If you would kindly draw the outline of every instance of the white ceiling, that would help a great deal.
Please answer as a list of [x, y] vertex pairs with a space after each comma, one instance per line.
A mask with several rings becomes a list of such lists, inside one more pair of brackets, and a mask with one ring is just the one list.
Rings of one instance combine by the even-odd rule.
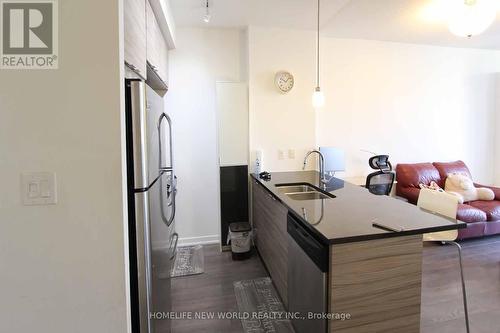
[[[449, 32], [446, 23], [447, 5], [451, 1], [462, 1], [460, 0], [321, 0], [321, 30], [323, 35], [332, 37], [366, 39], [460, 47], [500, 49], [500, 15], [491, 27], [484, 33], [470, 39], [456, 37]], [[179, 27], [245, 27], [250, 25], [297, 29], [315, 29], [316, 15], [316, 0], [210, 0], [212, 20], [209, 24], [203, 22], [205, 0], [170, 0], [175, 21]], [[494, 0], [498, 1], [500, 10], [500, 0]]]

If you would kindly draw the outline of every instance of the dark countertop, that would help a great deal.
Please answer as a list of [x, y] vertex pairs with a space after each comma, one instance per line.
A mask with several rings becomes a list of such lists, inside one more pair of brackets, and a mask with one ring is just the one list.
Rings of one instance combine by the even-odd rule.
[[[268, 181], [260, 180], [257, 175], [250, 175], [256, 180], [269, 192], [289, 209], [317, 238], [325, 243], [335, 244], [427, 233], [465, 228], [467, 224], [432, 214], [410, 204], [392, 197], [373, 195], [364, 188], [344, 181], [337, 178], [332, 178], [327, 186], [326, 191], [337, 197], [329, 199], [300, 201], [291, 199], [286, 195], [281, 193], [275, 185], [280, 184], [307, 183], [319, 188], [319, 173], [315, 171], [301, 171], [297, 172], [278, 172], [272, 173], [272, 179]], [[403, 227], [404, 231], [396, 232], [383, 230], [372, 226], [373, 221], [399, 229]]]

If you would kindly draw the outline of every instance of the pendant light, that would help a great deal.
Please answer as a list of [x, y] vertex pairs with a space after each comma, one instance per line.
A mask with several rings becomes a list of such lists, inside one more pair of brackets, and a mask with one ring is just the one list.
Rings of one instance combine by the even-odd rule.
[[209, 6], [209, 0], [206, 0], [205, 13], [204, 18], [203, 16], [203, 21], [208, 24], [210, 22], [211, 18]]
[[453, 8], [450, 19], [448, 23], [449, 30], [454, 34], [460, 37], [471, 37], [482, 33], [491, 26], [496, 17], [497, 11], [494, 0], [457, 0], [457, 7]]
[[317, 1], [318, 4], [317, 9], [318, 10], [317, 15], [317, 50], [316, 79], [316, 86], [312, 96], [312, 103], [314, 108], [320, 108], [324, 106], [325, 100], [324, 94], [321, 90], [320, 85], [320, 0]]

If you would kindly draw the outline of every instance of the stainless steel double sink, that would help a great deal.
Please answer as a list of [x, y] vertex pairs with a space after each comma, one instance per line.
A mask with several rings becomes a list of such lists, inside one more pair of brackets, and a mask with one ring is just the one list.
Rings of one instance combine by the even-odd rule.
[[298, 183], [294, 184], [279, 184], [275, 185], [280, 193], [284, 194], [291, 199], [296, 200], [313, 200], [330, 199], [335, 198], [335, 196], [327, 192], [322, 191], [318, 189], [310, 184], [304, 183]]

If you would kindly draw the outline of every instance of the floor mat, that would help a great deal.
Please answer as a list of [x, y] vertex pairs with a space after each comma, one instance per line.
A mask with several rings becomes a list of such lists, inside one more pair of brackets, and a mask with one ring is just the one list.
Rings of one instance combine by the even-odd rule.
[[193, 275], [200, 274], [204, 272], [204, 254], [202, 245], [193, 246], [183, 247], [178, 248], [173, 269], [172, 270], [171, 277], [177, 277]]
[[294, 331], [290, 320], [286, 319], [286, 311], [274, 287], [270, 278], [264, 278], [234, 282], [234, 289], [237, 301], [238, 308], [243, 328], [245, 333], [268, 333], [272, 332], [281, 333], [293, 333]]

